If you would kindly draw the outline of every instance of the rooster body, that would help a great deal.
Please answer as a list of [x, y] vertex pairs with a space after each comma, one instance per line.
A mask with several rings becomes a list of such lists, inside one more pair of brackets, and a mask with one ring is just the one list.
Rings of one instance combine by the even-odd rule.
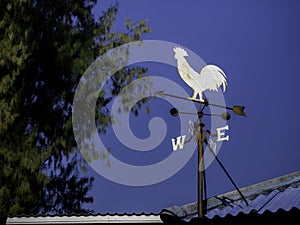
[[197, 95], [199, 95], [199, 99], [203, 102], [203, 92], [207, 90], [218, 91], [219, 86], [223, 85], [223, 91], [225, 91], [227, 85], [226, 76], [222, 69], [214, 65], [207, 65], [201, 69], [200, 74], [193, 69], [189, 64], [185, 58], [189, 55], [187, 53], [183, 48], [177, 47], [173, 49], [175, 53], [174, 57], [177, 61], [177, 67], [179, 74], [185, 83], [193, 89], [194, 93], [191, 99], [196, 99]]

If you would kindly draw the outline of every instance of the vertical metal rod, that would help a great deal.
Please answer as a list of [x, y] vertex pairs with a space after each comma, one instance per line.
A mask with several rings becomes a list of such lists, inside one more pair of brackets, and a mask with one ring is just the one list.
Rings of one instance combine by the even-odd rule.
[[[203, 154], [203, 139], [202, 134], [203, 136], [202, 120], [202, 116], [199, 112], [198, 114], [198, 117], [199, 121], [198, 130], [199, 132], [197, 141], [198, 147], [198, 216], [199, 218], [203, 218], [204, 217], [203, 196], [203, 166], [202, 162]], [[200, 106], [199, 111], [200, 113], [202, 107], [201, 103], [199, 104]]]
[[203, 144], [201, 138], [202, 140], [201, 134], [202, 136], [202, 127], [200, 127], [200, 134], [198, 140], [198, 216], [199, 218], [203, 218], [203, 197], [202, 199], [203, 193], [203, 177], [202, 164], [201, 159], [202, 161], [203, 149]]

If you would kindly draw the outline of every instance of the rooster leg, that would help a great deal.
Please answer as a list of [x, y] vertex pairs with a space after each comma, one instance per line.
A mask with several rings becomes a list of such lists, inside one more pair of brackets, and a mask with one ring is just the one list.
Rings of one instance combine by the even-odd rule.
[[202, 92], [197, 93], [199, 94], [199, 100], [202, 101], [203, 101], [203, 96]]
[[194, 92], [194, 93], [192, 97], [190, 98], [195, 99], [196, 99], [196, 97], [198, 93], [195, 91]]

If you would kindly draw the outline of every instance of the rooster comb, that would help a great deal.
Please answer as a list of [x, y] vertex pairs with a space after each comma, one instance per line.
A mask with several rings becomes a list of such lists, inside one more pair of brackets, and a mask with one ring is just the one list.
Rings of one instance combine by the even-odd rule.
[[174, 48], [173, 49], [175, 53], [180, 55], [183, 56], [188, 56], [188, 53], [186, 52], [187, 51], [180, 47], [176, 47]]

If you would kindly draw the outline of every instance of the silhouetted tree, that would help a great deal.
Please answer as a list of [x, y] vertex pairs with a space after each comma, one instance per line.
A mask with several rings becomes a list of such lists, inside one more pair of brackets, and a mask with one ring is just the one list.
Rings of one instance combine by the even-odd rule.
[[[54, 212], [60, 213], [83, 212], [82, 204], [91, 202], [92, 198], [86, 195], [92, 184], [93, 179], [79, 177], [73, 151], [75, 144], [71, 123], [72, 104], [74, 92], [79, 79], [87, 68], [97, 57], [110, 49], [135, 40], [140, 40], [142, 35], [150, 31], [143, 20], [135, 23], [130, 20], [125, 21], [127, 30], [123, 33], [111, 31], [118, 8], [118, 4], [109, 7], [99, 19], [92, 14], [92, 10], [97, 0], [0, 0], [0, 141], [0, 219], [5, 222], [5, 217], [9, 214], [45, 213]], [[130, 67], [118, 72], [111, 83], [111, 92], [98, 99], [97, 106], [102, 108], [97, 113], [96, 121], [103, 132], [110, 122], [106, 108], [112, 97], [117, 94], [121, 86], [144, 74], [147, 70], [137, 67]]]

